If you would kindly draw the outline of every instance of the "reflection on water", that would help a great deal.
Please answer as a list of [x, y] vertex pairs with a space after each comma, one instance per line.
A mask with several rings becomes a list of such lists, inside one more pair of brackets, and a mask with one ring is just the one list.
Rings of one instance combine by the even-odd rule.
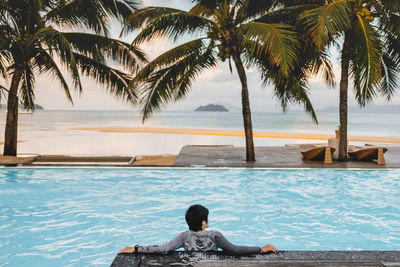
[[[45, 110], [36, 112], [32, 115], [19, 115], [19, 152], [45, 154], [96, 155], [124, 155], [128, 156], [142, 154], [177, 154], [184, 145], [226, 145], [245, 146], [243, 137], [194, 136], [169, 134], [117, 133], [106, 133], [70, 130], [71, 128], [88, 127], [133, 127], [142, 126], [140, 116], [132, 111], [51, 111]], [[240, 113], [231, 112], [225, 113], [213, 112], [209, 113], [193, 112], [163, 112], [154, 115], [144, 126], [148, 127], [222, 129], [242, 129], [242, 117]], [[274, 113], [253, 113], [253, 125], [255, 130], [312, 133], [325, 133], [332, 134], [338, 123], [338, 115], [333, 113], [319, 113], [320, 125], [313, 124], [308, 115], [301, 113], [290, 113], [286, 114]], [[396, 114], [350, 114], [349, 121], [349, 135], [389, 136], [399, 137], [400, 125]], [[255, 146], [274, 146], [295, 143], [304, 143], [304, 140], [255, 138]], [[5, 114], [3, 110], [0, 114], [0, 137], [4, 137]]]

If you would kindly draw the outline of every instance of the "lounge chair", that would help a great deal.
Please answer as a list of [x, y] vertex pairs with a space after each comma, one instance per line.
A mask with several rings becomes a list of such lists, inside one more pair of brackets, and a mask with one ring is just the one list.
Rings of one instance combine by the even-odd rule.
[[303, 160], [319, 160], [324, 161], [324, 164], [331, 164], [332, 162], [332, 155], [336, 149], [329, 146], [323, 145], [315, 145], [308, 144], [304, 145], [300, 145], [299, 148], [300, 151], [303, 156]]
[[362, 147], [358, 146], [354, 146], [350, 145], [348, 148], [348, 153], [350, 157], [356, 160], [364, 161], [368, 161], [376, 159], [378, 165], [385, 165], [384, 153], [387, 151], [387, 148], [374, 146], [372, 145], [366, 144], [366, 146]]

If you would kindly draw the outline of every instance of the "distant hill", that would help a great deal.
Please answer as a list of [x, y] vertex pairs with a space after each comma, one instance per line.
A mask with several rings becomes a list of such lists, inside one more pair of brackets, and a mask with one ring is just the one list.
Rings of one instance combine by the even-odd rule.
[[[364, 108], [361, 108], [357, 106], [349, 106], [348, 111], [351, 112], [360, 113], [358, 112], [367, 113], [400, 113], [400, 105], [377, 105], [375, 106], [368, 106]], [[336, 107], [330, 107], [322, 109], [317, 111], [327, 112], [338, 113], [340, 108]]]
[[[34, 104], [36, 110], [44, 110], [44, 109], [41, 105], [37, 104]], [[0, 109], [7, 109], [7, 104], [0, 104]], [[19, 108], [20, 110], [24, 110], [24, 109], [23, 105], [19, 104]]]
[[225, 107], [225, 108], [229, 110], [229, 112], [241, 112], [242, 110], [241, 106], [236, 106], [228, 103], [222, 102], [216, 102], [213, 104], [221, 105]]
[[201, 106], [194, 110], [195, 111], [202, 111], [223, 112], [228, 112], [229, 110], [224, 107], [224, 106], [216, 104], [209, 104], [205, 106]]

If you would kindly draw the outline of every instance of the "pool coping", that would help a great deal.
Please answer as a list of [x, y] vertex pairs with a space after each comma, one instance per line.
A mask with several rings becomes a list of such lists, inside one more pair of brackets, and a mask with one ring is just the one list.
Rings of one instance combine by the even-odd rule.
[[[385, 155], [386, 159], [386, 165], [379, 165], [375, 162], [369, 162], [350, 160], [346, 162], [341, 162], [335, 161], [331, 164], [325, 164], [319, 161], [315, 161], [303, 160], [298, 148], [293, 146], [283, 146], [255, 147], [257, 157], [257, 161], [253, 162], [246, 162], [245, 157], [245, 148], [241, 147], [212, 145], [208, 146], [187, 145], [183, 147], [177, 156], [174, 163], [164, 165], [151, 162], [143, 165], [137, 158], [143, 156], [87, 156], [37, 155], [17, 162], [9, 163], [0, 163], [0, 166], [32, 166], [47, 167], [58, 166], [73, 167], [77, 166], [82, 167], [110, 167], [133, 168], [149, 167], [170, 168], [182, 167], [191, 168], [213, 167], [218, 168], [246, 168], [250, 169], [265, 168], [299, 168], [322, 169], [383, 169], [400, 168], [400, 146], [396, 146], [388, 147], [389, 149]], [[28, 153], [30, 156], [34, 153]]]
[[282, 251], [276, 254], [272, 253], [262, 254], [255, 254], [240, 256], [233, 256], [227, 255], [222, 252], [192, 252], [176, 251], [165, 255], [161, 254], [146, 254], [142, 253], [134, 254], [118, 254], [110, 266], [114, 267], [139, 266], [235, 266], [307, 266], [400, 266], [400, 251]]
[[345, 171], [382, 171], [399, 170], [399, 167], [381, 168], [353, 168], [355, 167], [347, 168], [342, 167], [330, 168], [316, 168], [294, 167], [255, 167], [251, 168], [245, 167], [209, 167], [205, 166], [189, 167], [182, 167], [174, 166], [170, 167], [158, 166], [142, 166], [108, 165], [91, 165], [73, 164], [69, 165], [63, 164], [58, 165], [56, 164], [51, 164], [47, 165], [31, 165], [9, 166], [0, 165], [0, 169], [128, 169], [151, 170], [216, 170], [232, 170], [230, 169], [239, 170], [264, 170], [289, 171], [302, 170], [311, 171], [322, 170]]

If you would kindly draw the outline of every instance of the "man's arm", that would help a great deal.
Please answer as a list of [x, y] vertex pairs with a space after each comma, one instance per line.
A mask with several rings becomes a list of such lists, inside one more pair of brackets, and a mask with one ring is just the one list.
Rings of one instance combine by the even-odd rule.
[[134, 252], [141, 253], [167, 253], [181, 247], [183, 247], [184, 236], [184, 232], [179, 234], [175, 237], [175, 238], [168, 242], [164, 244], [160, 245], [140, 246], [137, 247], [137, 251], [135, 251], [135, 247], [127, 247], [119, 251], [119, 253], [136, 253]]
[[216, 236], [215, 237], [217, 244], [218, 247], [231, 254], [237, 255], [250, 254], [257, 253], [274, 252], [278, 252], [278, 250], [272, 246], [271, 245], [267, 245], [263, 247], [247, 246], [237, 246], [229, 242], [220, 232], [216, 232]]

